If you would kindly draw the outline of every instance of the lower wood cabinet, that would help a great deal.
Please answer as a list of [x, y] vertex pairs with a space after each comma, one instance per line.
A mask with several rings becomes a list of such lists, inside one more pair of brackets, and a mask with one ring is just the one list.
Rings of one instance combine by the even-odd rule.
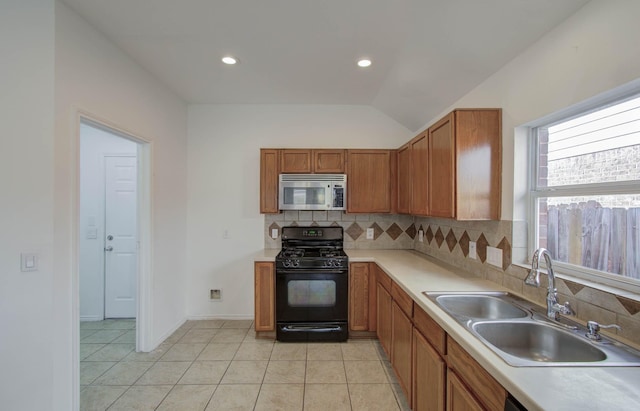
[[392, 318], [391, 355], [391, 363], [397, 375], [399, 383], [404, 391], [409, 404], [411, 405], [411, 386], [412, 364], [412, 342], [413, 326], [411, 320], [394, 300], [392, 303]]
[[446, 411], [484, 411], [484, 409], [465, 385], [453, 371], [449, 370], [447, 374], [447, 392]]
[[392, 299], [390, 293], [384, 287], [382, 283], [378, 280], [377, 285], [377, 330], [376, 330], [379, 341], [383, 349], [389, 358], [391, 358], [391, 321]]
[[349, 266], [349, 311], [348, 318], [350, 331], [369, 331], [369, 313], [370, 263], [351, 263]]
[[[447, 338], [447, 360], [449, 369], [448, 374], [454, 372], [464, 383], [467, 388], [485, 409], [492, 410], [503, 410], [507, 395], [506, 390], [476, 361], [457, 343], [453, 339]], [[475, 408], [451, 408], [448, 406], [447, 410], [458, 410], [477, 409]]]
[[271, 262], [254, 262], [254, 281], [255, 331], [275, 331], [275, 264]]
[[425, 337], [419, 332], [417, 328], [413, 328], [413, 332], [412, 361], [413, 365], [412, 380], [412, 411], [445, 411], [445, 399], [446, 363], [435, 349], [429, 343]]

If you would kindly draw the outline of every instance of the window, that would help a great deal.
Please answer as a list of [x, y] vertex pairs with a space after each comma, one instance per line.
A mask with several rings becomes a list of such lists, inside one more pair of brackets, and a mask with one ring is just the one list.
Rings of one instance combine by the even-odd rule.
[[533, 128], [535, 158], [533, 162], [531, 195], [534, 218], [534, 241], [537, 247], [548, 248], [557, 266], [574, 275], [616, 284], [625, 283], [640, 285], [640, 93], [632, 97]]

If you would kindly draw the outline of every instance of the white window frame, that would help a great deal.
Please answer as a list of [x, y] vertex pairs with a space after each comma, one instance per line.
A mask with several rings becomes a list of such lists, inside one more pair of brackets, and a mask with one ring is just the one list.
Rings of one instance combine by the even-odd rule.
[[[539, 230], [538, 216], [539, 216], [538, 202], [539, 198], [556, 197], [604, 195], [627, 194], [640, 194], [640, 184], [638, 180], [605, 183], [548, 187], [538, 187], [539, 153], [538, 128], [551, 126], [604, 108], [640, 96], [640, 88], [635, 81], [633, 86], [616, 89], [595, 98], [556, 113], [529, 124], [529, 165], [528, 169], [529, 181], [528, 217], [529, 227], [528, 243], [532, 245], [529, 249], [528, 261], [531, 261], [531, 255], [538, 246]], [[640, 280], [559, 261], [554, 261], [554, 272], [563, 278], [584, 283], [595, 283], [640, 294]]]

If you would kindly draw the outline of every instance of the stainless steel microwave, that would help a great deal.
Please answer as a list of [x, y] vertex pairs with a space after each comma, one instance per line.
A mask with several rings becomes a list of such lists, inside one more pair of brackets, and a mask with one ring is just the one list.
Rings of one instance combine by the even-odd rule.
[[346, 198], [347, 176], [343, 174], [280, 174], [279, 179], [279, 210], [346, 210]]

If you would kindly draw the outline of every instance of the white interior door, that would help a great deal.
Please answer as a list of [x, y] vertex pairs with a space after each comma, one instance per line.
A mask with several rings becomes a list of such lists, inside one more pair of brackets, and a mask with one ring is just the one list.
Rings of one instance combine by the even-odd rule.
[[137, 180], [136, 157], [130, 156], [105, 156], [105, 312], [105, 318], [136, 318], [137, 274]]

